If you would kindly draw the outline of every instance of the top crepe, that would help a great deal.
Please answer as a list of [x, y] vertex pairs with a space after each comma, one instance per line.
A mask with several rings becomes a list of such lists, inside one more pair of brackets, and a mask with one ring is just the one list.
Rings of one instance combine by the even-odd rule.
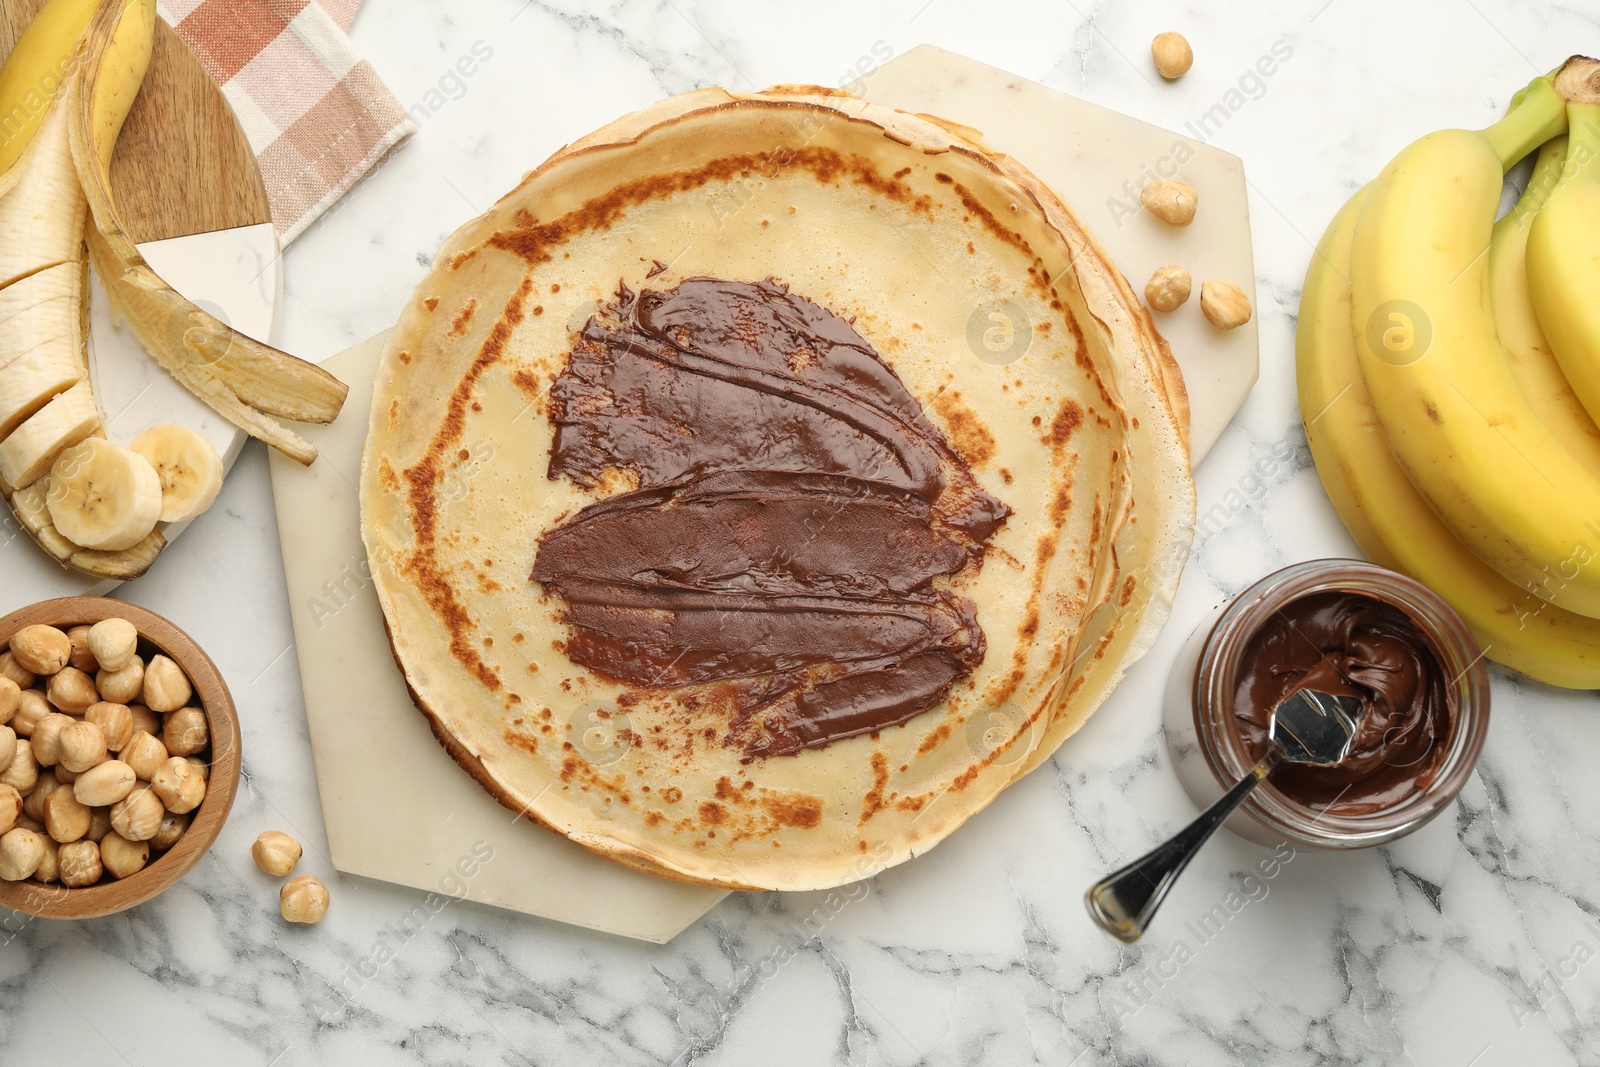
[[[1161, 625], [1186, 551], [1192, 514], [1182, 387], [1169, 354], [1122, 277], [1064, 206], [1016, 163], [983, 147], [974, 133], [811, 87], [746, 95], [701, 89], [623, 119], [558, 153], [490, 211], [452, 235], [408, 306], [380, 364], [361, 481], [364, 539], [398, 663], [446, 749], [503, 802], [607, 857], [655, 873], [733, 888], [811, 889], [851, 881], [930, 848], [1051, 751], [1092, 712]], [[718, 346], [765, 315], [784, 324], [786, 360], [765, 363]], [[712, 386], [616, 374], [620, 352]], [[735, 378], [744, 398], [713, 419], [707, 395]], [[648, 400], [659, 420], [644, 439], [620, 417]], [[826, 530], [780, 531], [822, 500]], [[844, 530], [858, 547], [886, 537], [905, 552], [845, 555]], [[739, 329], [695, 333], [717, 307], [732, 308]], [[674, 433], [661, 433], [661, 411], [694, 395]]]

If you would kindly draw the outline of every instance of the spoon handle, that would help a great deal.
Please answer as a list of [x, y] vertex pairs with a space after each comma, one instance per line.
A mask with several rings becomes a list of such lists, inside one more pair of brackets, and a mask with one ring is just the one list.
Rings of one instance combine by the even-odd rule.
[[1274, 745], [1249, 774], [1178, 834], [1150, 852], [1090, 887], [1086, 894], [1088, 910], [1096, 922], [1114, 936], [1125, 942], [1135, 942], [1146, 930], [1157, 909], [1181, 873], [1211, 835], [1281, 760], [1281, 751]]

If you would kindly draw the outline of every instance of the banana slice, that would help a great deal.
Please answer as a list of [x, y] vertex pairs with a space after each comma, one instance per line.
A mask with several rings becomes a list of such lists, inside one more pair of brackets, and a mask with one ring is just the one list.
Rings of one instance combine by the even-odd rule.
[[62, 449], [76, 444], [100, 428], [98, 411], [89, 383], [85, 379], [57, 396], [18, 427], [0, 443], [0, 478], [11, 487], [30, 485], [48, 473], [55, 458]]
[[0, 290], [0, 369], [16, 358], [58, 337], [76, 337], [79, 331], [81, 289], [84, 266], [81, 260], [73, 260], [41, 271]]
[[84, 378], [79, 363], [75, 339], [61, 335], [22, 355], [0, 368], [0, 437], [8, 435], [47, 403]]
[[15, 492], [11, 499], [12, 508], [26, 529], [36, 534], [44, 528], [53, 524], [47, 505], [48, 477]]
[[89, 438], [59, 453], [51, 470], [47, 504], [56, 531], [83, 549], [114, 552], [129, 549], [143, 541], [153, 530], [161, 512], [161, 479], [149, 462], [138, 453], [101, 438]]
[[154, 467], [159, 475], [162, 501], [160, 521], [169, 523], [186, 521], [195, 518], [210, 506], [220, 491], [224, 475], [222, 460], [210, 442], [198, 432], [184, 425], [168, 424], [150, 428], [137, 436], [130, 446]]

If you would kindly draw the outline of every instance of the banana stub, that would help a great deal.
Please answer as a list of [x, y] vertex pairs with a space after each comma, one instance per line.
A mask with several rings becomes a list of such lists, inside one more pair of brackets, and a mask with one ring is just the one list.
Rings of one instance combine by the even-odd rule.
[[193, 519], [209, 507], [220, 491], [224, 475], [222, 460], [212, 445], [203, 435], [184, 425], [170, 424], [153, 427], [134, 437], [131, 448], [148, 461], [159, 475], [161, 498], [160, 521], [171, 523]]
[[91, 437], [61, 452], [52, 466], [46, 503], [56, 531], [78, 546], [91, 550], [118, 551], [133, 547], [153, 531], [162, 509], [161, 480], [154, 467], [141, 454], [101, 438]]

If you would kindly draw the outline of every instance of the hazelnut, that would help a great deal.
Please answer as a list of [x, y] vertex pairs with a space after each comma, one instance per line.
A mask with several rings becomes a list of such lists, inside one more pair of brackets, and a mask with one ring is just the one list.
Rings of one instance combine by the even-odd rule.
[[59, 760], [59, 736], [62, 729], [76, 721], [71, 716], [53, 711], [41, 718], [35, 725], [30, 739], [35, 760], [42, 766], [54, 766]]
[[4, 771], [8, 766], [15, 752], [17, 739], [15, 731], [10, 726], [0, 726], [0, 772]]
[[9, 722], [15, 714], [20, 704], [22, 689], [11, 678], [0, 675], [0, 725]]
[[99, 844], [101, 862], [106, 873], [117, 879], [127, 878], [142, 869], [148, 861], [150, 851], [148, 841], [131, 841], [115, 833], [108, 833]]
[[124, 747], [119, 754], [119, 758], [131, 768], [139, 779], [148, 781], [157, 769], [169, 758], [170, 754], [163, 743], [159, 738], [143, 732], [137, 732]]
[[135, 788], [137, 777], [132, 767], [120, 760], [108, 760], [79, 775], [73, 786], [74, 794], [79, 802], [93, 808], [103, 807], [123, 800]]
[[143, 688], [145, 667], [140, 657], [134, 656], [130, 662], [116, 671], [101, 670], [95, 678], [101, 700], [112, 702], [130, 704], [140, 697]]
[[270, 830], [261, 834], [254, 843], [251, 850], [254, 861], [260, 870], [275, 877], [285, 876], [293, 869], [302, 854], [301, 846], [294, 838], [280, 831]]
[[45, 813], [45, 804], [48, 798], [52, 793], [60, 788], [60, 784], [52, 775], [42, 775], [35, 787], [24, 796], [24, 811], [30, 818], [43, 821]]
[[110, 751], [120, 751], [131, 738], [134, 727], [132, 713], [126, 705], [102, 701], [90, 706], [85, 712], [84, 719], [100, 728], [104, 737], [106, 748]]
[[195, 770], [203, 780], [209, 780], [209, 773], [210, 763], [195, 756], [190, 756], [185, 759]]
[[75, 668], [90, 674], [96, 673], [100, 666], [93, 653], [89, 641], [89, 635], [92, 628], [88, 625], [78, 625], [66, 631], [71, 647], [69, 664]]
[[134, 704], [128, 705], [132, 722], [133, 733], [143, 732], [159, 738], [163, 728], [162, 718], [142, 705]]
[[1192, 68], [1193, 54], [1189, 42], [1179, 33], [1168, 31], [1158, 35], [1153, 39], [1151, 47], [1153, 60], [1159, 74], [1164, 78], [1170, 80], [1178, 78]]
[[283, 918], [292, 923], [316, 923], [325, 916], [329, 902], [329, 895], [325, 886], [312, 875], [302, 875], [288, 881], [280, 891], [280, 912]]
[[18, 827], [0, 837], [0, 879], [7, 881], [18, 881], [32, 877], [42, 861], [45, 849], [42, 838], [36, 832]]
[[86, 833], [84, 839], [98, 843], [111, 833], [111, 828], [108, 805], [91, 808], [91, 820], [89, 829]]
[[10, 650], [16, 662], [22, 669], [37, 675], [53, 675], [67, 666], [71, 656], [71, 641], [64, 632], [52, 626], [37, 624], [20, 629], [10, 640]]
[[1194, 217], [1197, 205], [1197, 194], [1194, 188], [1184, 183], [1173, 180], [1159, 180], [1145, 185], [1140, 193], [1141, 202], [1147, 210], [1170, 225], [1180, 227], [1189, 225]]
[[57, 842], [46, 836], [41, 835], [40, 840], [43, 850], [40, 862], [33, 875], [34, 879], [40, 883], [49, 884], [58, 881], [59, 867], [59, 846]]
[[26, 690], [32, 687], [36, 680], [35, 674], [27, 670], [20, 665], [11, 651], [0, 652], [0, 675], [10, 680], [20, 689]]
[[209, 742], [208, 725], [204, 712], [200, 708], [184, 707], [166, 715], [162, 735], [162, 739], [169, 753], [178, 756], [188, 756], [202, 751]]
[[100, 668], [113, 672], [120, 671], [131, 662], [137, 652], [138, 632], [132, 623], [120, 618], [110, 618], [95, 624], [88, 633], [89, 646]]
[[64, 785], [69, 785], [74, 784], [79, 772], [71, 771], [64, 767], [58, 762], [53, 771], [53, 774], [57, 781]]
[[54, 711], [42, 691], [34, 689], [28, 689], [21, 692], [19, 707], [10, 724], [17, 734], [22, 737], [31, 737], [34, 727], [40, 719]]
[[180, 667], [170, 658], [159, 654], [152, 657], [144, 672], [144, 703], [153, 711], [164, 713], [176, 711], [186, 705], [192, 695], [191, 683]]
[[194, 770], [187, 760], [177, 755], [165, 762], [151, 777], [150, 786], [168, 811], [179, 814], [191, 812], [203, 801], [206, 791], [206, 782]]
[[71, 773], [81, 773], [106, 760], [108, 749], [104, 735], [99, 725], [89, 721], [72, 721], [60, 731], [58, 740], [59, 752], [59, 764]]
[[24, 794], [33, 790], [40, 778], [39, 767], [32, 753], [31, 742], [25, 739], [19, 739], [15, 744], [13, 758], [4, 772], [0, 772], [0, 783], [9, 784]]
[[25, 812], [18, 819], [16, 825], [21, 828], [27, 829], [42, 835], [45, 833], [45, 828], [42, 822], [31, 817]]
[[50, 702], [59, 710], [74, 715], [82, 715], [87, 708], [101, 699], [93, 679], [82, 671], [66, 665], [51, 677], [47, 685], [47, 695]]
[[7, 832], [15, 827], [24, 810], [24, 799], [19, 791], [11, 785], [0, 783], [0, 834]]
[[148, 841], [158, 830], [165, 810], [160, 798], [149, 785], [141, 785], [132, 790], [125, 798], [111, 806], [110, 815], [112, 829], [121, 836], [131, 841]]
[[1158, 268], [1153, 274], [1145, 288], [1146, 301], [1153, 310], [1160, 312], [1171, 312], [1186, 302], [1191, 293], [1192, 281], [1188, 271], [1178, 266], [1170, 265]]
[[101, 879], [102, 865], [99, 846], [93, 841], [84, 840], [60, 845], [57, 862], [59, 879], [64, 886], [75, 888], [93, 885]]
[[1202, 284], [1200, 300], [1202, 310], [1206, 319], [1219, 329], [1233, 329], [1248, 322], [1252, 313], [1249, 299], [1239, 287], [1227, 281], [1208, 281]]
[[153, 849], [164, 851], [171, 848], [188, 828], [192, 817], [188, 814], [180, 814], [168, 811], [163, 817], [155, 836], [151, 838], [150, 844]]
[[60, 788], [51, 793], [45, 806], [44, 824], [49, 836], [57, 842], [66, 843], [82, 839], [89, 831], [92, 820], [92, 809], [78, 800], [72, 788]]

